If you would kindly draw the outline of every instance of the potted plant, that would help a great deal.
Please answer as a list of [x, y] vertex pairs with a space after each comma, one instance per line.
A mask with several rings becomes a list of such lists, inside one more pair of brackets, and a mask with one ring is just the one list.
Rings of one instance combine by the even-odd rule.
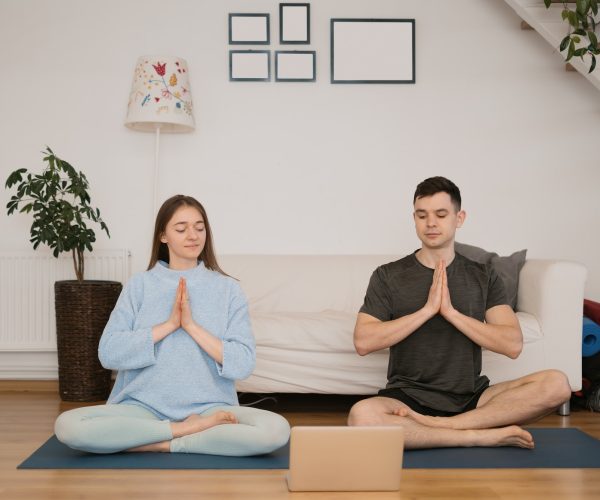
[[94, 231], [86, 225], [94, 221], [110, 237], [108, 228], [100, 216], [100, 211], [90, 205], [89, 184], [84, 174], [75, 170], [69, 163], [58, 158], [48, 146], [42, 159], [47, 165], [40, 174], [29, 173], [26, 168], [17, 169], [8, 176], [5, 186], [8, 190], [16, 186], [16, 194], [12, 195], [6, 207], [9, 216], [17, 211], [34, 215], [30, 231], [30, 240], [35, 250], [42, 242], [51, 248], [55, 258], [64, 252], [72, 252], [76, 280], [56, 281], [55, 286], [56, 329], [59, 372], [59, 392], [64, 401], [99, 401], [107, 398], [110, 391], [111, 371], [104, 369], [99, 363], [97, 351], [100, 336], [122, 288], [121, 282], [84, 280], [84, 251], [92, 251], [92, 245], [96, 240]]

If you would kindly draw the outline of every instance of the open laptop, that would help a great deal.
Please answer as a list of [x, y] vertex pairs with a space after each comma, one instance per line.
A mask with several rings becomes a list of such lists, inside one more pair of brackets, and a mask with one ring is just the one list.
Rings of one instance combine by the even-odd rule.
[[404, 441], [403, 429], [398, 426], [362, 426], [358, 427], [342, 426], [295, 426], [291, 430], [289, 473], [287, 477], [289, 491], [390, 491], [399, 489], [402, 464]]

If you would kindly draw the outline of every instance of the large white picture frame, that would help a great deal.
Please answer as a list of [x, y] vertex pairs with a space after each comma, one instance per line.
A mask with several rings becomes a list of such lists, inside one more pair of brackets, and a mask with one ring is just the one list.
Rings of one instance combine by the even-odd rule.
[[331, 22], [331, 83], [381, 83], [388, 84], [415, 83], [415, 19], [345, 19], [333, 18]]

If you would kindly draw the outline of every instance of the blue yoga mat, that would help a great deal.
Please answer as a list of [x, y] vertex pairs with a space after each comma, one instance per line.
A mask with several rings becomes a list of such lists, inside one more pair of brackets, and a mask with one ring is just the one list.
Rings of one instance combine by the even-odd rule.
[[600, 326], [590, 319], [584, 316], [583, 318], [582, 333], [582, 356], [585, 357], [593, 356], [600, 351]]
[[[434, 468], [600, 468], [600, 441], [577, 429], [551, 428], [538, 429], [528, 429], [532, 434], [536, 443], [536, 449], [530, 450], [509, 447], [493, 448], [453, 448], [418, 450], [406, 450], [404, 454], [404, 468]], [[271, 454], [253, 457], [229, 457], [193, 454], [165, 453], [121, 453], [106, 455], [96, 455], [73, 450], [60, 443], [53, 435], [49, 440], [20, 465], [18, 469], [287, 469], [289, 465], [289, 445]]]

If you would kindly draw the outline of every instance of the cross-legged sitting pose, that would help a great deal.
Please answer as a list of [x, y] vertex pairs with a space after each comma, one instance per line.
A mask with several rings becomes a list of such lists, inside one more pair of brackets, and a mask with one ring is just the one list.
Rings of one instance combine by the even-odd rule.
[[194, 198], [178, 195], [167, 200], [159, 210], [156, 221], [150, 263], [147, 271], [134, 276], [125, 286], [100, 340], [99, 359], [106, 368], [118, 370], [116, 381], [106, 405], [85, 407], [65, 412], [58, 417], [54, 428], [58, 439], [72, 448], [95, 453], [110, 453], [122, 451], [154, 451], [244, 456], [269, 453], [288, 442], [290, 429], [287, 420], [272, 412], [239, 406], [234, 382], [250, 375], [255, 365], [255, 349], [246, 300], [237, 281], [223, 273], [216, 261], [209, 222], [204, 207]]
[[473, 262], [454, 251], [455, 232], [464, 222], [466, 215], [461, 209], [460, 191], [454, 183], [442, 177], [432, 177], [419, 184], [413, 199], [416, 233], [423, 245], [415, 253], [376, 269], [372, 276], [355, 326], [354, 341], [357, 352], [362, 355], [390, 347], [387, 387], [377, 396], [360, 401], [351, 408], [348, 425], [400, 425], [404, 427], [407, 448], [470, 446], [512, 446], [534, 448], [531, 434], [519, 426], [545, 416], [570, 398], [570, 387], [566, 376], [558, 370], [548, 370], [489, 386], [489, 379], [481, 375], [482, 347], [515, 359], [522, 351], [522, 334], [516, 315], [508, 304], [502, 280], [490, 266]]

